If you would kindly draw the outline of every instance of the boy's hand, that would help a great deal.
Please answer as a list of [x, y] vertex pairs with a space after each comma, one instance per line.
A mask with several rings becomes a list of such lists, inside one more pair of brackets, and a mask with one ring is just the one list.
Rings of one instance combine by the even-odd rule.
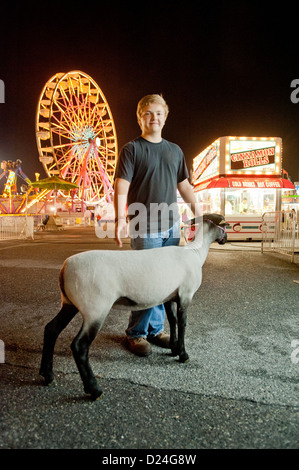
[[122, 243], [121, 236], [126, 237], [127, 237], [127, 226], [126, 219], [124, 218], [119, 218], [115, 223], [115, 241], [119, 247], [122, 247]]

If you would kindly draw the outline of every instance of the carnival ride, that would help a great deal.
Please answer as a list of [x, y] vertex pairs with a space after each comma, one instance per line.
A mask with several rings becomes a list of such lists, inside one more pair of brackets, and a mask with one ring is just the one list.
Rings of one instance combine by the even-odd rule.
[[1, 169], [4, 171], [0, 175], [0, 180], [6, 176], [6, 182], [4, 186], [3, 195], [17, 194], [17, 176], [23, 179], [26, 183], [30, 183], [29, 179], [22, 170], [21, 167], [22, 161], [18, 159], [14, 162], [9, 160], [10, 161], [1, 161]]
[[[39, 158], [48, 177], [57, 176], [77, 189], [55, 191], [54, 197], [60, 198], [80, 205], [82, 213], [88, 205], [95, 205], [104, 201], [111, 204], [113, 191], [112, 185], [118, 153], [115, 125], [109, 105], [102, 91], [95, 81], [88, 75], [80, 71], [73, 71], [65, 73], [57, 73], [48, 80], [41, 93], [37, 106], [35, 127], [36, 131], [36, 140]], [[18, 197], [16, 185], [16, 177], [20, 176], [29, 186], [23, 188], [22, 200], [16, 210], [11, 202], [9, 209], [2, 207], [2, 213], [23, 213], [39, 201], [49, 201], [54, 192], [52, 188], [37, 189], [33, 187], [31, 182], [21, 169], [21, 160], [15, 162], [2, 162], [1, 168], [4, 170], [0, 178], [6, 177], [5, 188], [2, 197], [8, 197], [11, 201]]]
[[[3, 190], [1, 190], [2, 194], [0, 194], [0, 212], [7, 213], [11, 214], [20, 212], [26, 200], [26, 191], [29, 187], [30, 183], [30, 180], [23, 171], [21, 167], [22, 161], [18, 158], [15, 162], [10, 160], [1, 162], [1, 168], [3, 171], [0, 175], [0, 181], [4, 183]], [[18, 177], [24, 183], [28, 184], [23, 186], [24, 191], [22, 191], [23, 195], [18, 193], [17, 181]]]

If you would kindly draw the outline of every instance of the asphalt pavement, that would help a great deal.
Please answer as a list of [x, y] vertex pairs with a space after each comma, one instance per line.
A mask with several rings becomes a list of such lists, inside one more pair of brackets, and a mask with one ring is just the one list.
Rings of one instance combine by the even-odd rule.
[[[90, 350], [90, 362], [104, 392], [100, 400], [93, 402], [84, 394], [82, 385], [69, 345], [81, 326], [79, 313], [57, 339], [54, 359], [55, 385], [46, 388], [38, 373], [41, 356], [44, 326], [59, 310], [58, 272], [65, 258], [80, 251], [99, 249], [118, 249], [111, 240], [97, 238], [91, 226], [55, 232], [35, 233], [34, 240], [0, 241], [0, 384], [1, 398], [0, 449], [99, 449], [111, 457], [143, 449], [144, 455], [172, 450], [185, 458], [200, 449], [297, 449], [299, 443], [299, 254], [293, 263], [282, 255], [270, 253], [261, 254], [259, 242], [232, 242], [222, 246], [212, 243], [203, 271], [203, 281], [188, 311], [186, 338], [186, 349], [190, 357], [189, 363], [181, 364], [164, 350], [154, 346], [152, 354], [146, 358], [136, 357], [127, 350], [124, 333], [129, 314], [120, 310], [112, 310]], [[127, 242], [122, 249], [130, 249]]]

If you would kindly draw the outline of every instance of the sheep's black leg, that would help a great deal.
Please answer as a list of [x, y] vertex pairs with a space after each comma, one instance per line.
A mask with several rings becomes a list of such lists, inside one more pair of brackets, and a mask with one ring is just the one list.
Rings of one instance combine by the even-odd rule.
[[91, 398], [95, 400], [101, 396], [102, 391], [98, 385], [90, 365], [88, 355], [90, 346], [92, 342], [96, 336], [100, 326], [97, 321], [88, 327], [83, 325], [79, 333], [73, 341], [71, 346], [75, 361], [77, 365], [84, 387], [85, 393], [91, 394]]
[[167, 301], [164, 305], [168, 320], [170, 328], [170, 348], [172, 352], [173, 357], [174, 356], [178, 355], [177, 333], [176, 329], [177, 325], [177, 316], [176, 312], [177, 308], [176, 303], [172, 301]]
[[179, 361], [183, 363], [188, 361], [189, 357], [185, 349], [185, 333], [187, 313], [187, 308], [183, 308], [179, 302], [178, 307], [178, 347]]
[[59, 313], [46, 325], [44, 332], [44, 341], [42, 357], [40, 369], [39, 374], [45, 378], [45, 384], [48, 385], [52, 382], [54, 378], [53, 369], [53, 357], [55, 344], [58, 337], [61, 332], [70, 322], [79, 310], [72, 304], [63, 304], [61, 309]]

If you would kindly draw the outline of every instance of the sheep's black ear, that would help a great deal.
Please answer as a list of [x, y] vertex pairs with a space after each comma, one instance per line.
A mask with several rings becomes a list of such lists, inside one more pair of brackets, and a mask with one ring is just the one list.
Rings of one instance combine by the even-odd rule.
[[[212, 214], [205, 214], [201, 217], [193, 218], [189, 220], [186, 221], [185, 224], [192, 225], [193, 225], [202, 221], [203, 220], [210, 220], [216, 225], [220, 225], [225, 219], [223, 215], [214, 213]], [[225, 222], [223, 223], [227, 225], [229, 225], [225, 223]]]
[[194, 225], [195, 223], [195, 218], [187, 220], [183, 223], [185, 223], [185, 225]]
[[194, 225], [202, 221], [202, 217], [195, 217], [197, 218], [193, 218], [186, 221], [185, 222], [186, 225]]
[[204, 214], [203, 216], [203, 220], [209, 219], [210, 220], [215, 224], [217, 225], [221, 224], [219, 223], [224, 220], [224, 216], [220, 214], [213, 213], [211, 214]]
[[225, 227], [231, 225], [229, 223], [225, 222], [220, 222], [222, 223], [218, 224], [220, 227]]

